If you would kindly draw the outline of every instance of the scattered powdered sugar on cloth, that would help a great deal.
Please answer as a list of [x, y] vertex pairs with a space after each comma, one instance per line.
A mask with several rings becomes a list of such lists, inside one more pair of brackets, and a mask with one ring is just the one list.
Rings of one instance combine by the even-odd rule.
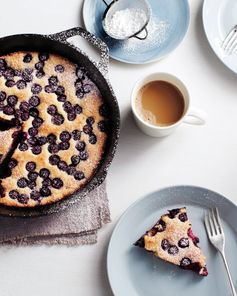
[[147, 16], [145, 12], [141, 9], [133, 8], [126, 8], [128, 9], [120, 10], [116, 11], [112, 16], [108, 15], [105, 19], [104, 24], [104, 26], [108, 34], [115, 37], [121, 38], [126, 38], [133, 35], [138, 32], [143, 28], [147, 21]]

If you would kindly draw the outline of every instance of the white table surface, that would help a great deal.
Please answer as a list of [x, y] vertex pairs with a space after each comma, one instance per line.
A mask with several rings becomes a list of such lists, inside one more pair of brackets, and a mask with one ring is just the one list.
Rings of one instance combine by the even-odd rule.
[[[191, 9], [191, 21], [188, 33], [182, 44], [170, 56], [159, 62], [143, 66], [135, 66], [127, 65], [111, 60], [110, 65], [109, 77], [116, 93], [121, 110], [122, 120], [122, 127], [119, 147], [114, 161], [111, 167], [107, 181], [112, 217], [112, 223], [99, 232], [97, 245], [71, 248], [63, 247], [54, 247], [0, 248], [0, 296], [41, 296], [45, 295], [56, 296], [77, 296], [81, 295], [92, 296], [106, 296], [111, 294], [106, 275], [106, 250], [111, 233], [118, 218], [129, 205], [139, 198], [161, 187], [180, 184], [197, 185], [217, 191], [237, 203], [237, 132], [237, 77], [220, 63], [210, 48], [204, 34], [202, 23], [202, 0], [190, 1]], [[130, 115], [130, 92], [136, 80], [140, 77], [155, 71], [167, 71], [180, 77], [187, 85], [191, 93], [192, 105], [203, 109], [209, 114], [209, 120], [207, 125], [203, 127], [195, 127], [183, 125], [172, 135], [161, 140], [156, 139], [145, 136], [136, 128]], [[82, 24], [81, 11], [83, 0], [23, 0], [2, 0], [0, 14], [0, 36], [18, 33], [51, 33], [60, 31]]]

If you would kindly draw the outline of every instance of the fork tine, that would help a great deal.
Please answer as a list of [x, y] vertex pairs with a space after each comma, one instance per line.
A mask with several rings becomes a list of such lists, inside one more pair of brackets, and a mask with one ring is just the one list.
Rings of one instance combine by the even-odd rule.
[[235, 40], [231, 46], [228, 51], [230, 55], [234, 53], [237, 48], [237, 36], [236, 34], [236, 39]]
[[224, 40], [222, 44], [222, 47], [225, 51], [227, 47], [227, 46], [229, 43], [231, 39], [234, 35], [235, 34], [235, 30], [232, 29], [229, 33]]
[[218, 208], [216, 207], [215, 206], [216, 217], [220, 232], [223, 233], [223, 229], [221, 224], [221, 220], [219, 214]]
[[216, 232], [216, 234], [220, 234], [220, 228], [217, 221], [214, 209], [212, 207], [211, 214], [212, 212], [212, 217]]
[[212, 234], [212, 235], [216, 235], [217, 233], [213, 220], [212, 213], [210, 210], [208, 215], [209, 217], [209, 221]]
[[233, 46], [234, 46], [237, 39], [237, 34], [236, 32], [229, 42], [228, 45], [225, 50], [230, 51], [232, 47]]
[[208, 218], [208, 214], [206, 212], [205, 214], [204, 221], [207, 233], [208, 233], [208, 237], [211, 237], [212, 236], [209, 222]]

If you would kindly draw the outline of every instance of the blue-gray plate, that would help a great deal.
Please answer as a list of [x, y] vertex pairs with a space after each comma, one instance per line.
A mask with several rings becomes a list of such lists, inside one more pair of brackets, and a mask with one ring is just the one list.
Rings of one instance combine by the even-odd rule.
[[[236, 230], [237, 228], [237, 207], [229, 200], [217, 193], [200, 187], [184, 186], [176, 186], [163, 189], [149, 195], [139, 200], [127, 209], [116, 226], [112, 235], [109, 245], [107, 259], [107, 270], [110, 283], [113, 292], [115, 296], [122, 296], [126, 295], [133, 296], [184, 296], [188, 295], [197, 296], [205, 296], [209, 295], [222, 296], [230, 295], [227, 277], [223, 263], [220, 255], [210, 244], [205, 231], [203, 220], [204, 212], [209, 208], [217, 206], [219, 210], [226, 238], [226, 254], [230, 269], [235, 285], [237, 284], [237, 266], [236, 262], [237, 246]], [[153, 226], [160, 216], [169, 209], [187, 206], [188, 215], [192, 222], [194, 232], [200, 239], [200, 245], [207, 257], [207, 267], [210, 274], [206, 277], [201, 277], [193, 272], [189, 271], [183, 270], [178, 267], [160, 260], [151, 254], [140, 248], [133, 246], [134, 242], [143, 235], [145, 231]]]
[[[142, 64], [152, 62], [160, 59], [167, 55], [177, 47], [183, 39], [187, 31], [189, 23], [190, 15], [189, 5], [187, 0], [167, 0], [163, 1], [159, 0], [148, 0], [152, 10], [152, 16], [148, 28], [148, 38], [143, 41], [133, 38], [132, 38], [127, 41], [119, 41], [109, 37], [102, 28], [102, 17], [106, 7], [102, 0], [84, 0], [83, 13], [83, 18], [86, 29], [104, 41], [108, 45], [110, 52], [110, 56], [115, 59], [124, 62], [134, 64]], [[106, 1], [110, 3], [111, 0]]]

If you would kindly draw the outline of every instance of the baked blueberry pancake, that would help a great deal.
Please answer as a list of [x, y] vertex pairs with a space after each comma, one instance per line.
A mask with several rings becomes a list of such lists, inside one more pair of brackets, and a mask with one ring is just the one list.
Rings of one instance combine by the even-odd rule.
[[30, 52], [17, 52], [0, 57], [0, 204], [19, 207], [31, 207], [49, 204], [62, 199], [80, 189], [91, 179], [103, 156], [107, 138], [108, 111], [98, 88], [89, 78], [85, 69], [60, 56], [53, 54]]
[[198, 246], [199, 238], [193, 234], [190, 221], [187, 215], [186, 208], [182, 208], [170, 210], [168, 214], [162, 215], [158, 222], [139, 239], [134, 245], [144, 248], [146, 250], [154, 253], [154, 255], [166, 261], [179, 266], [184, 269], [192, 270], [198, 273], [202, 276], [207, 276], [208, 274], [206, 266], [206, 260], [201, 250]]

